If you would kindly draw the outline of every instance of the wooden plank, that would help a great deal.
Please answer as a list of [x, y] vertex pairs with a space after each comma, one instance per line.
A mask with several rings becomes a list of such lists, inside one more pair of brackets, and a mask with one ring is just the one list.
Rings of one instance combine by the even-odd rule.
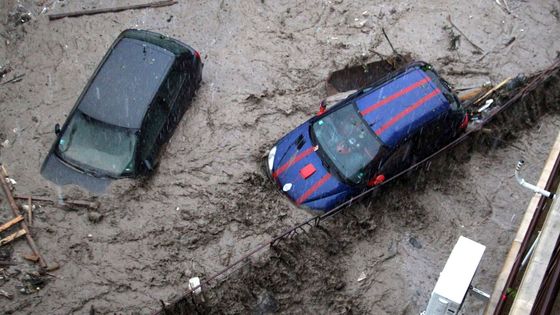
[[53, 20], [60, 19], [66, 17], [77, 17], [85, 15], [92, 15], [104, 13], [118, 12], [128, 10], [148, 8], [154, 8], [175, 5], [179, 1], [171, 0], [166, 0], [164, 1], [159, 1], [148, 3], [133, 5], [123, 6], [108, 8], [103, 8], [86, 10], [71, 12], [52, 14], [48, 15], [49, 20]]
[[16, 217], [5, 223], [0, 226], [0, 232], [2, 232], [8, 229], [15, 224], [23, 220], [23, 216], [20, 215]]
[[13, 233], [6, 237], [0, 240], [0, 246], [2, 246], [24, 235], [26, 235], [26, 231], [25, 229], [21, 229], [14, 233]]
[[[493, 293], [485, 311], [485, 315], [493, 314], [497, 304], [501, 297], [502, 292], [506, 283], [515, 261], [519, 253], [521, 246], [533, 217], [540, 199], [542, 195], [535, 194], [530, 201], [509, 251], [500, 273], [494, 287]], [[560, 133], [559, 133], [549, 155], [537, 184], [538, 187], [545, 187], [548, 180], [552, 172], [555, 162], [560, 156]]]

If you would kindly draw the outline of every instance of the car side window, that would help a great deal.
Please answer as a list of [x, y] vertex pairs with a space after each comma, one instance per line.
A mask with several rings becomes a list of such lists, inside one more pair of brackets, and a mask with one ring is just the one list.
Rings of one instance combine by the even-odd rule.
[[169, 114], [169, 108], [160, 104], [157, 100], [149, 109], [146, 115], [141, 133], [141, 145], [140, 156], [141, 160], [150, 159], [154, 158], [156, 153], [158, 137], [166, 121]]
[[448, 138], [448, 134], [451, 130], [446, 130], [446, 128], [451, 128], [444, 123], [447, 121], [445, 115], [443, 115], [435, 119], [420, 130], [416, 136], [417, 140], [417, 146], [419, 155], [423, 156], [432, 153], [434, 150], [439, 148], [442, 143], [442, 141]]
[[180, 68], [176, 66], [169, 74], [166, 79], [163, 83], [160, 92], [162, 105], [166, 106], [170, 108], [173, 107], [176, 98], [186, 76], [186, 72], [178, 70]]
[[382, 165], [380, 172], [386, 176], [392, 176], [396, 174], [409, 166], [410, 159], [412, 151], [412, 147], [413, 141], [409, 140], [399, 146], [386, 160]]

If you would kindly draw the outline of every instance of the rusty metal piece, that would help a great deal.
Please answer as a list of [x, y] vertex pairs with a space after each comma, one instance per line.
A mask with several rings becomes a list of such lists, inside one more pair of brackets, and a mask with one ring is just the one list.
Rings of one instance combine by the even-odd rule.
[[39, 257], [37, 255], [33, 254], [29, 254], [25, 255], [22, 255], [22, 257], [26, 260], [33, 262], [37, 262], [39, 261]]

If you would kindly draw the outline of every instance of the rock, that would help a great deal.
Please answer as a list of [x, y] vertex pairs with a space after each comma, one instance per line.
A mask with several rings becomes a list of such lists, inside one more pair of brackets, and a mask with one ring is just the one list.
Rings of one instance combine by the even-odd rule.
[[415, 237], [411, 237], [409, 240], [409, 242], [413, 247], [418, 249], [422, 248], [422, 246], [419, 242]]
[[99, 223], [103, 218], [103, 214], [100, 213], [96, 211], [92, 211], [88, 213], [88, 220], [93, 223]]
[[270, 292], [266, 291], [258, 295], [256, 308], [255, 313], [255, 314], [262, 315], [268, 314], [275, 313], [279, 310], [279, 307], [278, 302]]
[[10, 246], [3, 246], [1, 247], [0, 248], [0, 260], [2, 260], [7, 261], [11, 259], [13, 251], [13, 248]]

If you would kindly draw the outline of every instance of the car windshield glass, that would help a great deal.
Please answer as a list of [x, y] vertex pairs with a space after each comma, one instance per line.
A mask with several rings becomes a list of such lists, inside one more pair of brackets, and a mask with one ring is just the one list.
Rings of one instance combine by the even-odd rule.
[[341, 108], [329, 114], [314, 122], [312, 126], [312, 131], [320, 149], [330, 161], [324, 161], [334, 166], [340, 175], [346, 180], [357, 185], [365, 180], [367, 175], [365, 168], [369, 164], [376, 158], [381, 147], [381, 143], [357, 111], [356, 106], [353, 104]]
[[137, 138], [135, 130], [111, 125], [94, 119], [84, 114], [78, 110], [75, 114], [61, 137], [57, 146], [57, 153], [66, 161], [82, 169], [105, 175], [114, 176], [120, 176], [132, 172], [134, 165], [134, 155]]

